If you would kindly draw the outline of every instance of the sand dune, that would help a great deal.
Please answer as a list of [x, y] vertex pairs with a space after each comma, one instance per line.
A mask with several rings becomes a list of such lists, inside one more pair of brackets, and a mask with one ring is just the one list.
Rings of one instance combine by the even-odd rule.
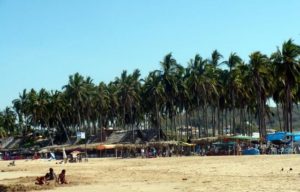
[[[0, 183], [2, 191], [17, 190], [35, 191], [39, 190], [53, 192], [85, 191], [136, 192], [147, 192], [154, 191], [173, 192], [177, 191], [194, 192], [207, 192], [214, 191], [231, 192], [262, 191], [266, 192], [283, 191], [287, 192], [300, 191], [300, 156], [296, 155], [276, 156], [235, 156], [213, 157], [181, 157], [146, 159], [90, 159], [89, 162], [73, 164], [58, 164], [54, 161], [49, 162], [44, 160], [16, 161], [16, 167], [7, 167], [8, 161], [0, 161]], [[34, 180], [36, 176], [42, 176], [50, 167], [53, 167], [57, 174], [63, 169], [67, 169], [67, 178], [71, 183], [67, 185], [57, 185], [53, 183], [48, 186], [38, 186], [34, 185]], [[280, 170], [284, 167], [284, 171]]]

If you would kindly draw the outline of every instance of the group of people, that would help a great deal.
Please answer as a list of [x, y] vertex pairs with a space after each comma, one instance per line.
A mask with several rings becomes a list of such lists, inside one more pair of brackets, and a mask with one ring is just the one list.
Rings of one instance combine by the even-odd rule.
[[54, 181], [59, 184], [68, 184], [68, 182], [66, 180], [66, 171], [64, 168], [61, 172], [58, 176], [58, 178], [53, 169], [54, 168], [50, 168], [48, 173], [45, 174], [45, 176], [37, 177], [36, 179], [36, 183], [34, 184], [40, 185], [49, 184], [49, 181]]

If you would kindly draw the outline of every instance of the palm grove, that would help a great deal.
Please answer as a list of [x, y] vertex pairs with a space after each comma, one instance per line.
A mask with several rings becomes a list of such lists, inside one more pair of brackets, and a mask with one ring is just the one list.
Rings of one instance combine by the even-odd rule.
[[150, 72], [146, 78], [142, 79], [138, 69], [130, 74], [123, 70], [121, 76], [107, 84], [102, 82], [96, 85], [90, 77], [84, 77], [78, 73], [70, 76], [68, 84], [63, 86], [61, 91], [48, 91], [44, 89], [37, 91], [33, 89], [29, 91], [25, 90], [13, 102], [13, 107], [4, 109], [0, 114], [0, 137], [11, 135], [25, 134], [35, 129], [42, 130], [46, 136], [53, 137], [62, 142], [67, 141], [79, 131], [85, 131], [88, 136], [96, 135], [102, 137], [104, 128], [111, 127], [124, 130], [132, 131], [136, 129], [151, 129], [162, 130], [167, 134], [168, 139], [185, 140], [189, 138], [196, 138], [226, 134], [226, 126], [231, 134], [250, 134], [255, 130], [259, 131], [262, 138], [266, 135], [266, 119], [270, 114], [270, 107], [266, 104], [269, 99], [273, 99], [277, 106], [282, 112], [276, 114], [280, 124], [279, 129], [285, 131], [293, 131], [293, 106], [299, 102], [300, 97], [300, 46], [289, 40], [269, 56], [258, 51], [250, 54], [248, 63], [244, 62], [236, 53], [231, 53], [226, 60], [216, 49], [207, 60], [198, 55], [189, 61], [186, 68], [179, 64], [171, 54], [166, 55], [161, 62], [161, 69]]

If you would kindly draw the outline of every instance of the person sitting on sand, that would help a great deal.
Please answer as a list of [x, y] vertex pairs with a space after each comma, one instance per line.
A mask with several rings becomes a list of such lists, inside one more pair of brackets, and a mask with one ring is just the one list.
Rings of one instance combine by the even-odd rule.
[[64, 168], [60, 174], [59, 173], [58, 179], [58, 183], [61, 184], [68, 184], [68, 182], [66, 180], [65, 175], [66, 171]]
[[57, 177], [55, 173], [54, 172], [53, 168], [50, 168], [49, 171], [50, 172], [45, 174], [47, 175], [41, 177], [37, 177], [36, 180], [36, 184], [41, 185], [45, 184], [48, 182], [46, 181], [55, 180], [57, 183]]
[[57, 177], [55, 173], [54, 172], [53, 168], [50, 168], [49, 171], [50, 172], [46, 174], [45, 177], [47, 181], [49, 180], [53, 180], [57, 181]]

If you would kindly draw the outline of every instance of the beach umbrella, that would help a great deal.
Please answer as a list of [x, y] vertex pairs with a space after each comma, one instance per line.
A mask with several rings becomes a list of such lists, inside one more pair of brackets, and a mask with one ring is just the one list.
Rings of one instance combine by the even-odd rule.
[[73, 155], [77, 155], [81, 153], [80, 151], [76, 150], [74, 151], [72, 151], [71, 154]]
[[40, 150], [39, 153], [48, 153], [49, 152], [48, 149], [44, 148]]
[[63, 159], [67, 159], [67, 155], [66, 154], [64, 146], [62, 150], [63, 155]]
[[105, 145], [101, 144], [103, 145], [98, 145], [96, 148], [99, 150], [112, 149], [113, 149], [117, 146], [115, 145]]

